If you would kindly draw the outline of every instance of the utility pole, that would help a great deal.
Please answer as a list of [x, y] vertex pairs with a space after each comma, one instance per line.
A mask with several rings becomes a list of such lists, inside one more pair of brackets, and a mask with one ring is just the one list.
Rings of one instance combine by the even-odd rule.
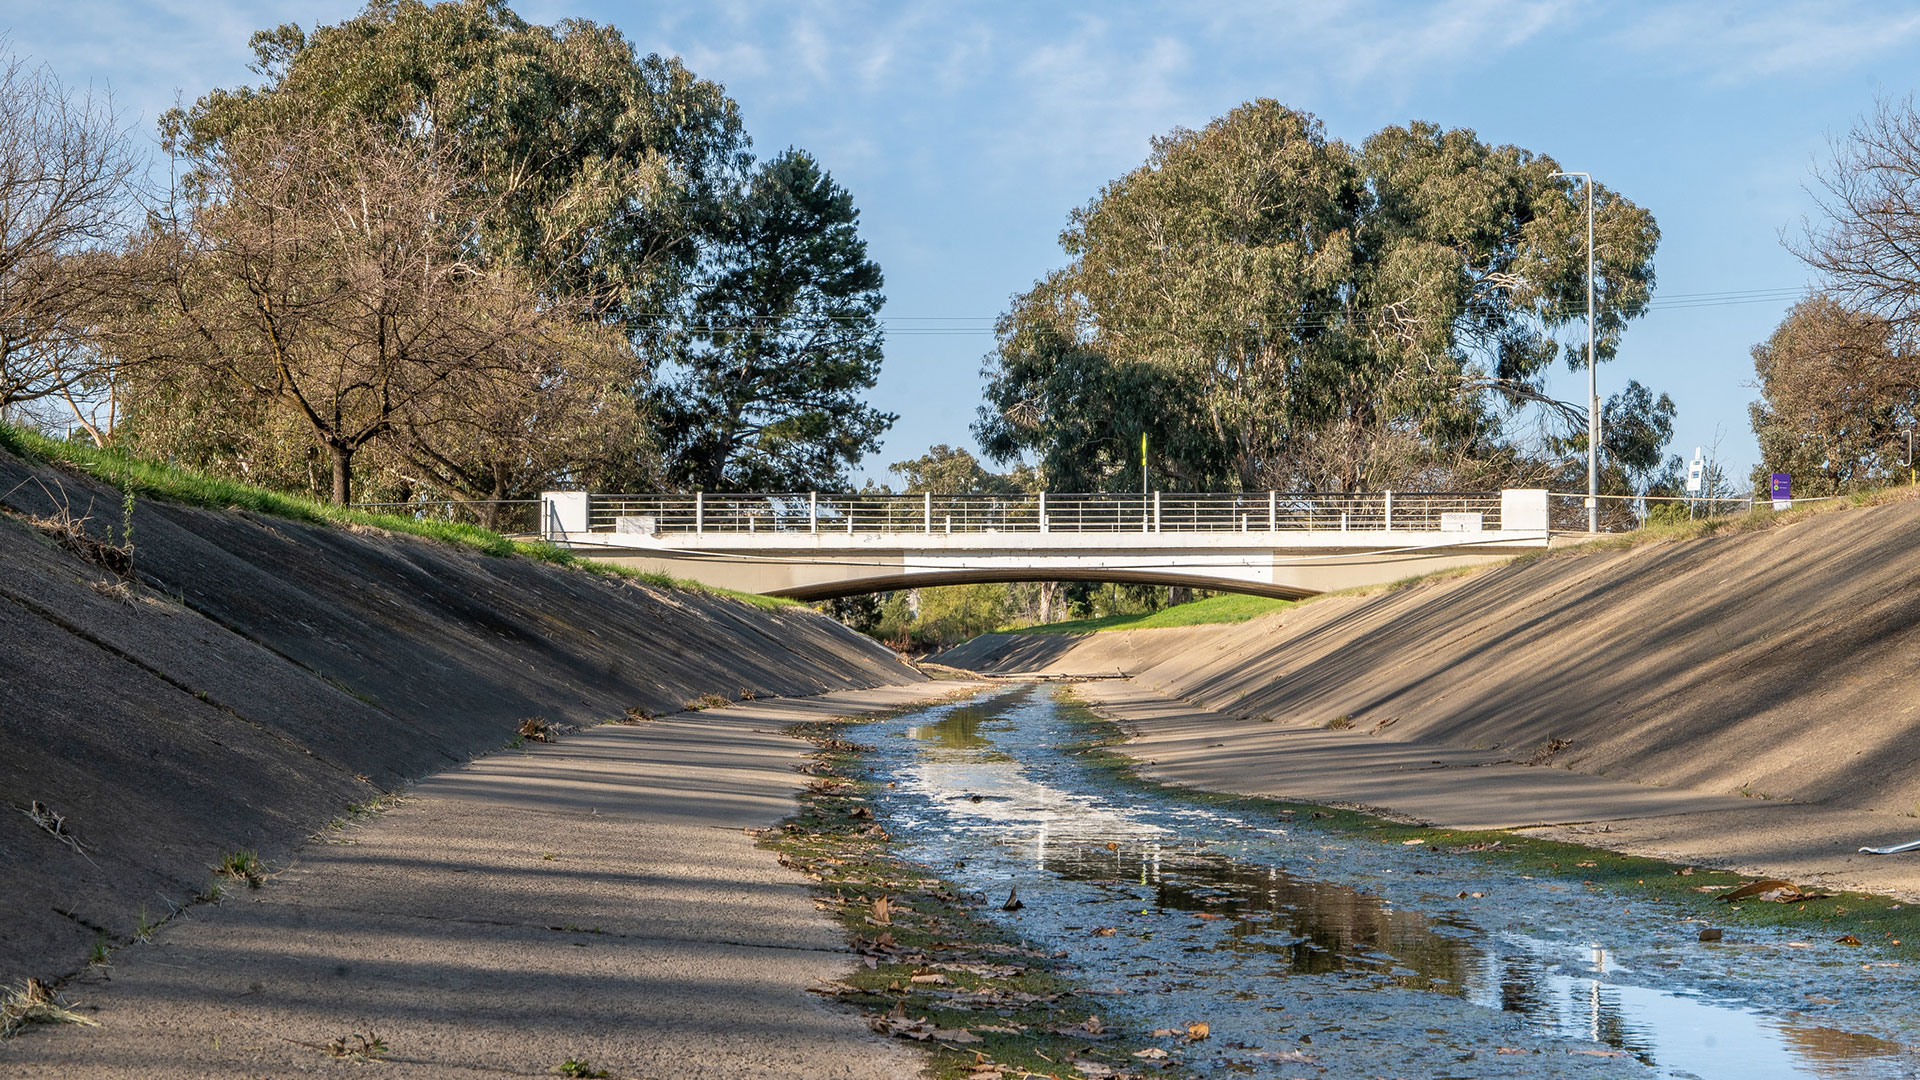
[[1588, 493], [1586, 502], [1590, 534], [1598, 532], [1598, 479], [1597, 458], [1601, 427], [1595, 351], [1594, 211], [1593, 178], [1589, 173], [1564, 171], [1551, 174], [1556, 177], [1580, 177], [1585, 180], [1587, 201], [1587, 266], [1586, 270], [1588, 339], [1587, 348], [1587, 362], [1589, 381]]

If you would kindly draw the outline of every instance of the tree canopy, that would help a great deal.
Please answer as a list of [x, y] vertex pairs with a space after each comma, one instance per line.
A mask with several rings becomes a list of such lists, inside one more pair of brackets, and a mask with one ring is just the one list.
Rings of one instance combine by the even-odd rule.
[[[310, 30], [289, 24], [253, 35], [259, 85], [215, 90], [161, 120], [178, 179], [141, 252], [159, 286], [119, 307], [116, 324], [130, 330], [120, 358], [149, 360], [125, 433], [143, 451], [343, 500], [355, 489], [386, 498], [524, 499], [555, 482], [607, 487], [835, 487], [893, 419], [861, 402], [881, 363], [879, 267], [867, 258], [851, 197], [805, 152], [791, 149], [756, 168], [733, 100], [673, 58], [639, 54], [615, 29], [580, 20], [531, 25], [499, 0], [374, 0], [356, 17]], [[434, 319], [440, 344], [466, 327], [467, 345], [403, 357], [391, 348]], [[375, 250], [407, 219], [423, 222], [415, 250], [397, 262]], [[334, 212], [372, 189], [359, 245]], [[402, 304], [396, 266], [411, 259], [418, 289]]]
[[1785, 472], [1793, 476], [1796, 493], [1808, 496], [1848, 491], [1889, 481], [1905, 448], [1899, 433], [1920, 422], [1920, 359], [1894, 323], [1858, 310], [1829, 294], [1817, 293], [1795, 305], [1767, 341], [1754, 346], [1752, 353], [1761, 398], [1749, 410], [1762, 458], [1754, 473]]
[[[1147, 163], [1109, 184], [1073, 217], [1060, 242], [1071, 261], [1020, 296], [999, 324], [999, 347], [986, 361], [987, 401], [975, 430], [997, 461], [1032, 452], [1053, 486], [1102, 487], [1136, 467], [1140, 432], [1151, 435], [1155, 472], [1184, 487], [1340, 489], [1460, 483], [1511, 457], [1501, 423], [1512, 406], [1541, 399], [1545, 372], [1558, 356], [1582, 367], [1584, 343], [1563, 345], [1555, 335], [1585, 313], [1585, 191], [1546, 157], [1426, 123], [1384, 129], [1355, 148], [1328, 137], [1314, 117], [1266, 99], [1245, 104], [1198, 131], [1179, 130], [1155, 141]], [[1599, 360], [1614, 356], [1626, 323], [1643, 311], [1651, 291], [1657, 230], [1649, 213], [1601, 185], [1595, 192]]]
[[675, 58], [638, 54], [617, 29], [571, 18], [551, 27], [527, 23], [500, 0], [372, 0], [359, 16], [308, 31], [290, 23], [254, 34], [252, 44], [262, 85], [216, 90], [162, 119], [167, 144], [190, 159], [252, 127], [366, 125], [400, 139], [427, 143], [449, 157], [463, 184], [484, 194], [488, 210], [474, 238], [485, 258], [512, 263], [540, 287], [591, 300], [596, 311], [639, 332], [655, 325], [701, 254], [699, 240], [716, 225], [723, 199], [747, 168], [747, 140], [735, 104], [716, 83], [696, 77]]
[[693, 299], [694, 344], [651, 394], [669, 478], [680, 486], [704, 490], [803, 490], [844, 486], [847, 468], [873, 449], [896, 417], [865, 405], [860, 396], [876, 382], [882, 357], [881, 269], [868, 256], [851, 196], [808, 154], [792, 148], [762, 166], [740, 197], [729, 203], [725, 230], [704, 269], [707, 282]]

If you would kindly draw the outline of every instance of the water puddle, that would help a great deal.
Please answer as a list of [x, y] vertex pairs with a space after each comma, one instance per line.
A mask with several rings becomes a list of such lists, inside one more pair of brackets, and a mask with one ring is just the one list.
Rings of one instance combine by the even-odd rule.
[[[1741, 929], [1722, 945], [1702, 945], [1679, 913], [1586, 890], [1578, 882], [1536, 880], [1475, 860], [1382, 844], [1286, 818], [1230, 814], [1118, 785], [1064, 749], [1082, 734], [1046, 688], [1028, 686], [863, 727], [880, 778], [893, 783], [875, 805], [908, 855], [996, 902], [988, 910], [1038, 946], [1061, 951], [1098, 993], [1085, 999], [1088, 1011], [1149, 1030], [1207, 1021], [1212, 1037], [1180, 1050], [1185, 1068], [1218, 1076], [1595, 1076], [1888, 1078], [1920, 1076], [1920, 973], [1779, 932]], [[997, 902], [1017, 887], [1023, 908], [1001, 914]]]

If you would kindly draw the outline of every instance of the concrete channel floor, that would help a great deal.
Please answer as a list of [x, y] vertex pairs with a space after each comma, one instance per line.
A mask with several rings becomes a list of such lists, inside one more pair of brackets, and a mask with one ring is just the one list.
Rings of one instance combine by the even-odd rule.
[[807, 745], [781, 732], [790, 723], [876, 712], [944, 698], [963, 687], [948, 681], [742, 704], [631, 726], [603, 726], [488, 757], [420, 782], [396, 808], [356, 825], [326, 831], [258, 889], [233, 888], [219, 904], [191, 907], [144, 943], [117, 951], [109, 968], [67, 988], [98, 1027], [37, 1028], [0, 1046], [0, 1074], [23, 1077], [154, 1078], [344, 1075], [365, 1065], [327, 1053], [333, 1040], [377, 1036], [385, 1045], [383, 1074], [416, 1077], [545, 1076], [570, 1059], [624, 1078], [887, 1078], [920, 1076], [920, 1055], [868, 1031], [859, 1017], [807, 991], [855, 966], [838, 928], [747, 830], [774, 824], [793, 811]]

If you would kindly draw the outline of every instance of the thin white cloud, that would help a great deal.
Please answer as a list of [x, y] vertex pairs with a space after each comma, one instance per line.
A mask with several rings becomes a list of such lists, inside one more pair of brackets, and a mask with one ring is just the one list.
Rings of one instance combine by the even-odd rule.
[[1844, 71], [1913, 47], [1920, 39], [1920, 13], [1909, 7], [1875, 3], [1824, 2], [1796, 3], [1767, 9], [1723, 3], [1690, 5], [1652, 12], [1610, 35], [1615, 45], [1662, 61], [1673, 70], [1699, 76], [1722, 86], [1737, 86], [1769, 78]]

